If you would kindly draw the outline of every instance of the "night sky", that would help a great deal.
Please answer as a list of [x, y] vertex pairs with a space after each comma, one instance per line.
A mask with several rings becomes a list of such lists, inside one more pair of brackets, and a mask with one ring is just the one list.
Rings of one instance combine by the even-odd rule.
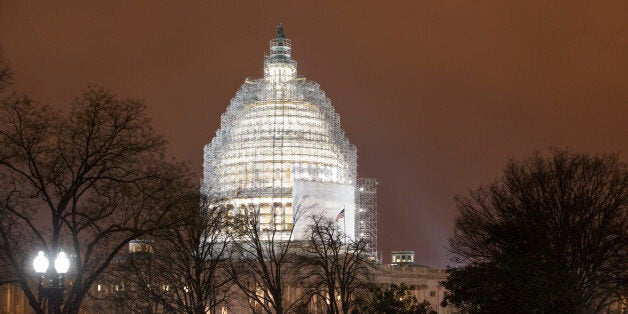
[[156, 129], [169, 140], [169, 155], [188, 162], [200, 179], [203, 145], [210, 142], [219, 126], [220, 117], [246, 77], [262, 77], [263, 57], [280, 21], [293, 45], [293, 57], [298, 63], [299, 74], [319, 83], [341, 116], [342, 126], [351, 142], [358, 147], [359, 176], [379, 179], [379, 243], [387, 262], [392, 249], [414, 249], [419, 264], [440, 267], [447, 266], [446, 242], [453, 229], [456, 212], [453, 196], [498, 178], [508, 159], [525, 157], [535, 150], [556, 146], [592, 152], [620, 152], [622, 160], [628, 160], [628, 1], [409, 1], [405, 2], [235, 1], [79, 1], [4, 1], [0, 1], [0, 44], [16, 73], [16, 89], [44, 103], [65, 108], [89, 85], [104, 85], [119, 96], [145, 99]]

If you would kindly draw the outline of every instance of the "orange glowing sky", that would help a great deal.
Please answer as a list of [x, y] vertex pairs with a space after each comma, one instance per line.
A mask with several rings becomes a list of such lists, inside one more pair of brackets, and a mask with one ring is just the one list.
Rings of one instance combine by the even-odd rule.
[[390, 249], [414, 249], [418, 264], [446, 267], [446, 241], [453, 229], [456, 212], [453, 196], [497, 178], [509, 158], [520, 158], [550, 146], [569, 147], [590, 152], [622, 152], [625, 161], [628, 150], [628, 1], [591, 1], [287, 1], [100, 1], [5, 1], [0, 2], [0, 42], [16, 73], [16, 88], [42, 102], [65, 108], [90, 84], [104, 85], [120, 96], [145, 99], [157, 130], [168, 138], [170, 155], [186, 161], [200, 177], [203, 144], [209, 143], [230, 100], [246, 77], [262, 77], [263, 56], [280, 20], [293, 44], [293, 57], [299, 64], [299, 74], [319, 83], [331, 99], [350, 141], [358, 147], [359, 175], [379, 179], [379, 243], [387, 261]]

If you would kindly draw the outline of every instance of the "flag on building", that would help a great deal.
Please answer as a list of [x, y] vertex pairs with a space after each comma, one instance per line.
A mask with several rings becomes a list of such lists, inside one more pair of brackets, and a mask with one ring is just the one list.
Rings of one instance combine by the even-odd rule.
[[344, 219], [345, 215], [345, 210], [343, 207], [343, 210], [337, 215], [335, 220], [336, 220], [337, 223], [340, 219]]

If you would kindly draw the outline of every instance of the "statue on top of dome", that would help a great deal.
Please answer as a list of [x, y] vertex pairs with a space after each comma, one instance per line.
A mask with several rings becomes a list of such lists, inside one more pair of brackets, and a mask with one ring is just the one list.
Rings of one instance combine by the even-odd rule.
[[279, 23], [278, 27], [277, 28], [277, 38], [280, 39], [284, 39], [285, 37], [284, 31], [283, 30], [282, 23]]

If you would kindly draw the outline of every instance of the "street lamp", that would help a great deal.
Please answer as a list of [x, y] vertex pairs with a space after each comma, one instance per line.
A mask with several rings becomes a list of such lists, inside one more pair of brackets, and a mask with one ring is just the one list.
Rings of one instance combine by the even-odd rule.
[[69, 260], [65, 253], [66, 252], [59, 252], [54, 262], [54, 267], [58, 277], [52, 277], [47, 287], [44, 284], [44, 280], [50, 264], [48, 259], [43, 251], [39, 251], [33, 262], [33, 265], [36, 272], [40, 274], [38, 289], [38, 299], [41, 304], [43, 299], [47, 300], [48, 313], [60, 313], [60, 307], [62, 303], [64, 286], [63, 281], [63, 276], [69, 269]]
[[66, 274], [69, 268], [69, 260], [66, 255], [65, 252], [60, 252], [57, 257], [55, 261], [55, 269], [60, 275]]
[[37, 256], [34, 260], [33, 264], [36, 272], [42, 274], [46, 272], [48, 268], [49, 264], [49, 262], [45, 255], [44, 251], [39, 251]]

